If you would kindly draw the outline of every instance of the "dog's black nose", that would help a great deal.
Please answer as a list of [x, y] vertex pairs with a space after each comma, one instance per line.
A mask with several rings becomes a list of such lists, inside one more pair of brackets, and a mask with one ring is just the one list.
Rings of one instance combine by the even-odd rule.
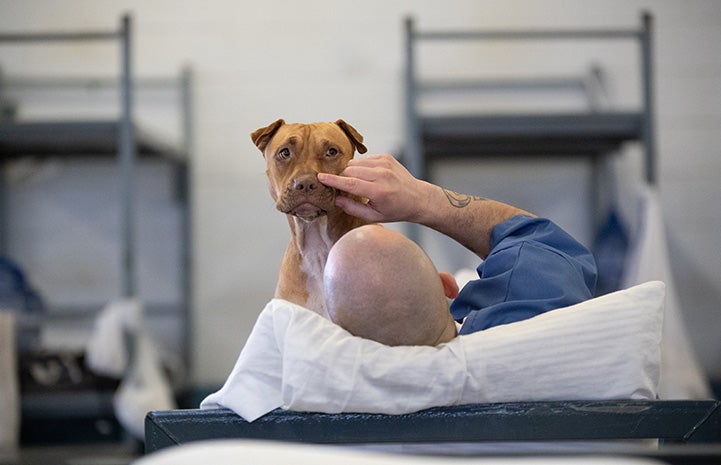
[[318, 188], [318, 181], [316, 176], [312, 175], [308, 175], [304, 176], [301, 176], [295, 179], [293, 185], [294, 189], [298, 191], [310, 191], [314, 190]]

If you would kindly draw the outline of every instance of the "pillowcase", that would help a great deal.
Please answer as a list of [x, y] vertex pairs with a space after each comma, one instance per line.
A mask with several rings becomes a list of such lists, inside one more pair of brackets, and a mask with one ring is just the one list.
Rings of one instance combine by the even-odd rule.
[[292, 410], [330, 413], [351, 412], [396, 414], [409, 413], [431, 407], [491, 402], [558, 400], [650, 399], [656, 398], [660, 359], [660, 345], [665, 287], [662, 282], [655, 281], [539, 315], [534, 318], [459, 337], [438, 347], [418, 346], [389, 347], [373, 341], [356, 337], [310, 310], [279, 299], [270, 301], [261, 314], [230, 376], [221, 390], [204, 399], [201, 408], [228, 407], [250, 421], [280, 406]]

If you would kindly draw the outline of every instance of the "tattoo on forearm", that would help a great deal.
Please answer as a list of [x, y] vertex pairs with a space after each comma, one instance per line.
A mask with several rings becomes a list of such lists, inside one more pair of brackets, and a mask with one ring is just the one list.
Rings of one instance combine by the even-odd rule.
[[458, 193], [444, 188], [442, 189], [448, 200], [451, 205], [457, 208], [463, 208], [470, 204], [473, 201], [482, 201], [486, 200], [485, 198], [478, 196]]

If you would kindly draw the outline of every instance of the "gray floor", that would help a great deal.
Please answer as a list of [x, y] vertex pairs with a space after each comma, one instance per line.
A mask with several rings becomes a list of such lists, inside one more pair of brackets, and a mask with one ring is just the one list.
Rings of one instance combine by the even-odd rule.
[[54, 445], [50, 446], [35, 446], [24, 448], [13, 454], [0, 455], [0, 464], [5, 465], [125, 465], [129, 464], [143, 453], [137, 444], [125, 443], [97, 443], [91, 444]]

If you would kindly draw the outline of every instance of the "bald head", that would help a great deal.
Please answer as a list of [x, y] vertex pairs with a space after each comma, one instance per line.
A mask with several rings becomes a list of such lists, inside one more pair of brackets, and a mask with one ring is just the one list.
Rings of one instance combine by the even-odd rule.
[[457, 287], [448, 274], [440, 275], [430, 259], [420, 247], [401, 234], [378, 225], [369, 225], [351, 230], [338, 240], [330, 251], [324, 274], [324, 294], [330, 319], [356, 336], [375, 340], [388, 345], [435, 345], [451, 340], [456, 334], [456, 328], [448, 309], [447, 296], [455, 297]]

